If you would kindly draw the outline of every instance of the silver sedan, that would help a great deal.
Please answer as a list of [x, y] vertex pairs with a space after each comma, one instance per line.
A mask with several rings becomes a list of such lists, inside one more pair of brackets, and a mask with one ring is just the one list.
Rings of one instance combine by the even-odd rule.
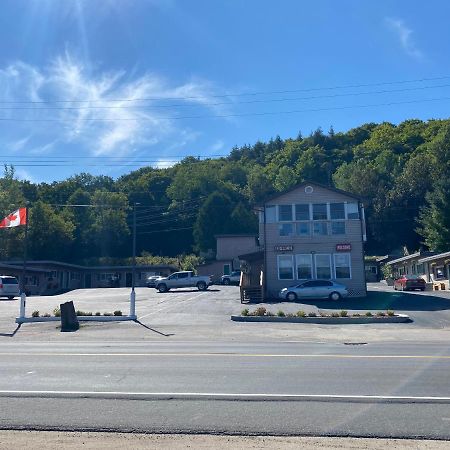
[[287, 288], [283, 288], [279, 293], [279, 298], [288, 301], [296, 301], [297, 299], [310, 298], [319, 298], [323, 299], [327, 298], [331, 300], [336, 301], [348, 296], [348, 291], [346, 286], [340, 284], [329, 280], [310, 280]]

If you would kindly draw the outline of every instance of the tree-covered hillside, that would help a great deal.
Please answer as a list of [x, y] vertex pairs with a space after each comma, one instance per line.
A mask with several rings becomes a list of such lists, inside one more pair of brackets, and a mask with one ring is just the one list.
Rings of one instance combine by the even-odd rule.
[[[257, 231], [256, 217], [252, 212], [252, 206], [274, 192], [282, 191], [306, 179], [346, 190], [361, 196], [365, 205], [368, 225], [367, 253], [381, 254], [405, 246], [411, 251], [424, 245], [433, 250], [450, 250], [450, 120], [408, 120], [396, 126], [390, 123], [369, 123], [342, 133], [316, 131], [307, 137], [283, 140], [278, 137], [267, 142], [233, 148], [227, 158], [199, 160], [190, 156], [172, 167], [161, 169], [149, 167], [139, 169], [117, 179], [83, 173], [58, 182], [37, 184], [16, 180], [13, 167], [6, 167], [4, 175], [0, 180], [0, 216], [4, 216], [26, 202], [30, 203], [30, 257], [36, 259], [52, 259], [77, 262], [104, 256], [118, 258], [130, 256], [132, 227], [132, 205], [137, 202], [138, 253], [173, 256], [214, 247], [214, 234]], [[0, 230], [0, 260], [21, 257], [23, 228]], [[86, 207], [66, 205], [91, 205]]]

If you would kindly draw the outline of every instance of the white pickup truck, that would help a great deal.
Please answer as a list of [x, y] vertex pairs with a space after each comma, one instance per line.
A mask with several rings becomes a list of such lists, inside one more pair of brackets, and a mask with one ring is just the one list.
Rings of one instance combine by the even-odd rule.
[[206, 290], [212, 283], [211, 277], [207, 276], [197, 276], [194, 272], [190, 271], [182, 271], [180, 272], [176, 272], [165, 278], [158, 279], [155, 287], [158, 291], [163, 293], [175, 288], [196, 287], [200, 290]]

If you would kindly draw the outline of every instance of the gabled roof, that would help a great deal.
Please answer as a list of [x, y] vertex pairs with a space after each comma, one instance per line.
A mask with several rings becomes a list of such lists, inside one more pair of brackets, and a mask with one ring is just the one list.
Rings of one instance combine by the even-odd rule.
[[264, 202], [258, 204], [257, 206], [261, 206], [288, 193], [298, 189], [301, 187], [309, 185], [315, 186], [335, 192], [353, 198], [357, 200], [361, 200], [362, 199], [358, 196], [349, 192], [332, 187], [323, 185], [316, 182], [304, 181], [282, 192], [279, 192], [265, 199]]
[[390, 265], [410, 260], [416, 258], [431, 256], [435, 254], [435, 252], [432, 252], [426, 251], [424, 252], [418, 252], [399, 258], [392, 260], [387, 262], [386, 265]]
[[419, 260], [419, 263], [427, 262], [444, 258], [450, 257], [450, 252], [443, 252], [445, 253], [441, 253], [435, 254], [431, 256], [425, 257]]

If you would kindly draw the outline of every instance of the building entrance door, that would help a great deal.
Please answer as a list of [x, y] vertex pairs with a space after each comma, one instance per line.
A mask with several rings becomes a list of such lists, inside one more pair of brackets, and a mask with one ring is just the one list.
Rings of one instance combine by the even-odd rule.
[[91, 288], [91, 274], [89, 273], [87, 274], [85, 274], [85, 286], [83, 287], [87, 288]]
[[127, 272], [126, 275], [126, 287], [131, 287], [132, 285], [132, 274], [131, 272]]

